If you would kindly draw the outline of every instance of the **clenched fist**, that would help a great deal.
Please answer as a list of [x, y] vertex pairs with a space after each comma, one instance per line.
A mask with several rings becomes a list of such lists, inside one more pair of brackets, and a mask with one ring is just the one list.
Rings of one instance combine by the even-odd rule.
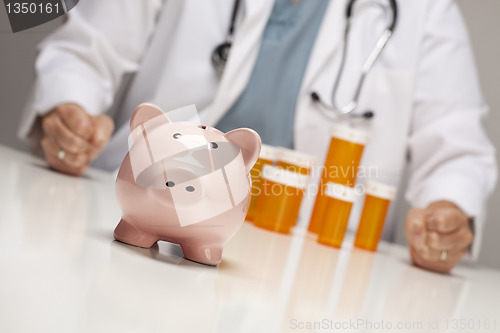
[[92, 116], [88, 114], [85, 110], [78, 105], [74, 104], [61, 104], [45, 115], [42, 119], [42, 124], [43, 136], [41, 140], [41, 145], [45, 153], [45, 157], [49, 165], [54, 169], [61, 172], [73, 175], [78, 175], [84, 172], [91, 162], [97, 157], [108, 142], [114, 130], [114, 125], [112, 119], [106, 115]]
[[407, 216], [405, 226], [405, 231], [411, 257], [415, 265], [425, 269], [442, 273], [447, 273], [452, 269], [465, 254], [473, 239], [473, 234], [470, 228], [468, 217], [454, 204], [446, 201], [432, 203], [427, 209], [415, 208], [410, 210]]

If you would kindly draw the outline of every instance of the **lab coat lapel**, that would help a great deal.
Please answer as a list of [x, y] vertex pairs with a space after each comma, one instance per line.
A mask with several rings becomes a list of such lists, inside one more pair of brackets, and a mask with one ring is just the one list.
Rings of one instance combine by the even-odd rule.
[[308, 95], [315, 81], [320, 74], [327, 63], [333, 60], [342, 45], [344, 31], [345, 29], [345, 17], [347, 2], [347, 0], [331, 0], [327, 8], [310, 57], [302, 85], [302, 91], [307, 90], [307, 95]]
[[308, 152], [320, 156], [324, 156], [324, 147], [328, 144], [330, 120], [324, 117], [323, 113], [319, 112], [317, 103], [312, 100], [311, 93], [313, 91], [319, 92], [323, 98], [328, 98], [332, 88], [338, 70], [338, 66], [341, 57], [340, 55], [343, 45], [343, 38], [345, 27], [345, 16], [347, 0], [330, 0], [314, 45], [311, 53], [297, 101], [294, 123], [294, 148], [300, 151]]
[[259, 50], [262, 35], [274, 4], [274, 1], [264, 0], [245, 0], [244, 17], [239, 27], [236, 28], [236, 34], [228, 61], [217, 92], [212, 105], [211, 111], [206, 120], [206, 124], [215, 124], [220, 120], [233, 104], [243, 91], [247, 84], [253, 69]]

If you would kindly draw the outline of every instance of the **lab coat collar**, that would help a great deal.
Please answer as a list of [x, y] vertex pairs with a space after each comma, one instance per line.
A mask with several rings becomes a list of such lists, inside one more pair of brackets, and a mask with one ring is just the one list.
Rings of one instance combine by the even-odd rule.
[[[231, 53], [212, 105], [205, 122], [210, 125], [216, 124], [226, 113], [244, 90], [251, 76], [258, 53], [263, 32], [273, 8], [275, 1], [261, 0], [245, 0], [244, 17], [236, 33]], [[342, 41], [345, 25], [345, 12], [348, 0], [330, 0], [310, 57], [302, 85], [301, 96], [310, 92], [314, 83], [327, 63], [333, 60]]]
[[[337, 53], [342, 44], [346, 21], [345, 16], [347, 4], [348, 0], [331, 0], [326, 10], [321, 27], [318, 33], [315, 44], [311, 53], [306, 71], [304, 77], [301, 90], [309, 96], [315, 82], [328, 62], [334, 61]], [[332, 85], [335, 78], [332, 76]], [[317, 90], [322, 90], [320, 86]]]
[[274, 5], [274, 1], [264, 0], [244, 0], [244, 16], [242, 21], [236, 32], [231, 52], [217, 92], [212, 105], [212, 109], [206, 121], [207, 124], [216, 124], [224, 115], [234, 103], [243, 91], [248, 82], [258, 55], [262, 35]]

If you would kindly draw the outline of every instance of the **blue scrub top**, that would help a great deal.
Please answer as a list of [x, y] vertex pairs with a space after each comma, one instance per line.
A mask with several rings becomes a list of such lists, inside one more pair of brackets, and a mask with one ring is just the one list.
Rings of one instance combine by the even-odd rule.
[[276, 0], [270, 17], [265, 29], [255, 66], [246, 88], [242, 94], [232, 107], [215, 127], [225, 132], [241, 127], [248, 127], [258, 131], [264, 144], [293, 148], [293, 129], [296, 103], [306, 66], [329, 0], [301, 0], [295, 4], [290, 0]]

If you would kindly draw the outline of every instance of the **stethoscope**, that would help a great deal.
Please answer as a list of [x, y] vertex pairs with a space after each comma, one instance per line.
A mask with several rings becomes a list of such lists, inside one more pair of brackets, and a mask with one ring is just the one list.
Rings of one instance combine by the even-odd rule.
[[225, 68], [226, 64], [232, 44], [234, 36], [234, 31], [237, 14], [240, 6], [240, 0], [235, 0], [233, 7], [230, 26], [229, 27], [226, 39], [226, 41], [217, 46], [212, 53], [211, 58], [212, 63], [214, 68], [219, 75], [221, 75]]
[[[344, 69], [347, 52], [348, 39], [353, 15], [353, 8], [356, 0], [350, 0], [346, 9], [346, 25], [344, 33], [344, 46], [342, 52], [338, 74], [334, 83], [331, 96], [332, 104], [329, 105], [323, 101], [318, 93], [314, 91], [311, 94], [312, 100], [320, 104], [326, 116], [333, 119], [332, 114], [354, 117], [361, 117], [366, 119], [370, 119], [374, 117], [374, 111], [368, 111], [358, 114], [351, 113], [356, 110], [358, 106], [359, 96], [363, 86], [366, 77], [388, 42], [394, 31], [396, 25], [398, 12], [396, 0], [389, 0], [392, 18], [386, 28], [382, 33], [373, 49], [363, 65], [361, 73], [352, 101], [343, 106], [339, 106], [336, 102], [336, 97], [338, 89]], [[232, 44], [234, 35], [234, 30], [237, 13], [240, 5], [240, 0], [235, 0], [233, 8], [231, 22], [227, 36], [226, 41], [215, 48], [211, 57], [212, 63], [216, 71], [221, 75], [224, 70]]]

